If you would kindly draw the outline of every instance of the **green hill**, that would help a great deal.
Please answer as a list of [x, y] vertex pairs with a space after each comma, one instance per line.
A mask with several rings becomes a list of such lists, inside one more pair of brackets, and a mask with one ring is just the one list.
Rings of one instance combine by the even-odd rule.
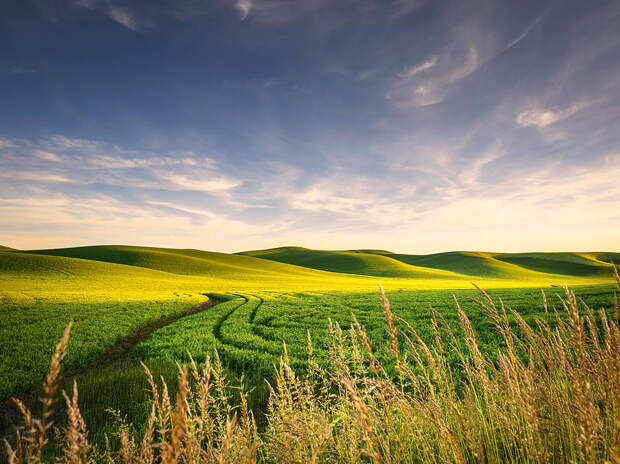
[[[262, 279], [307, 278], [330, 279], [338, 276], [329, 273], [412, 279], [469, 279], [473, 277], [480, 279], [543, 280], [552, 276], [564, 276], [574, 278], [610, 278], [611, 261], [620, 262], [620, 253], [595, 252], [591, 253], [519, 253], [451, 252], [423, 255], [415, 255], [392, 253], [385, 250], [371, 250], [326, 251], [297, 247], [284, 247], [230, 254], [190, 249], [177, 249], [125, 246], [88, 246], [84, 247], [12, 252], [16, 260], [18, 255], [54, 256], [144, 268], [184, 276], [195, 276], [242, 281]], [[63, 272], [63, 264], [56, 272]]]
[[487, 277], [496, 278], [522, 278], [524, 269], [518, 267], [507, 263], [496, 260], [490, 253], [472, 252], [447, 252], [427, 255], [389, 254], [388, 256], [405, 263], [418, 266], [445, 270], [455, 272], [469, 276]]
[[118, 275], [126, 277], [138, 277], [142, 278], [151, 276], [155, 273], [159, 278], [161, 273], [152, 270], [142, 269], [130, 266], [125, 266], [94, 261], [75, 259], [59, 256], [49, 256], [17, 252], [0, 251], [0, 276], [7, 280], [11, 278], [42, 280], [53, 280], [71, 278], [108, 277], [112, 275]]
[[429, 278], [460, 278], [464, 277], [453, 272], [439, 269], [431, 269], [412, 265], [382, 254], [387, 252], [379, 250], [375, 252], [368, 252], [364, 250], [346, 251], [329, 251], [315, 250], [299, 247], [283, 247], [277, 248], [244, 252], [239, 254], [317, 269], [333, 272], [374, 276], [424, 279]]
[[25, 252], [40, 255], [47, 255], [60, 256], [149, 268], [174, 274], [223, 278], [241, 278], [258, 277], [262, 275], [317, 276], [317, 271], [296, 266], [261, 260], [246, 256], [189, 249], [172, 249], [145, 247], [121, 246], [93, 246], [45, 250], [34, 250]]
[[0, 251], [15, 251], [15, 249], [8, 247], [0, 245]]
[[591, 253], [597, 260], [602, 262], [609, 263], [614, 262], [617, 266], [620, 265], [620, 253], [601, 252], [597, 252], [595, 253]]
[[620, 257], [620, 253], [522, 253], [520, 254], [500, 254], [496, 255], [497, 259], [509, 263], [540, 272], [576, 276], [605, 276], [610, 274], [610, 260], [617, 262]]
[[124, 246], [92, 246], [48, 250], [0, 251], [0, 279], [5, 287], [27, 288], [26, 282], [38, 282], [40, 290], [53, 289], [53, 281], [63, 280], [62, 288], [68, 291], [86, 283], [94, 292], [136, 292], [136, 299], [139, 292], [200, 291], [216, 291], [258, 288], [266, 290], [375, 288], [379, 276], [384, 285], [406, 288], [464, 288], [474, 281], [489, 288], [502, 287], [568, 284], [573, 285], [608, 282], [612, 278], [610, 260], [620, 261], [620, 253], [525, 253], [517, 254], [470, 252], [454, 252], [425, 255], [398, 254], [383, 250], [326, 251], [295, 247], [286, 247], [232, 254], [195, 250]]
[[[378, 279], [373, 276], [330, 272], [247, 256], [201, 251], [122, 246], [95, 246], [60, 249], [0, 252], [0, 288], [8, 292], [17, 300], [40, 299], [45, 295], [62, 293], [64, 298], [86, 299], [93, 301], [158, 298], [172, 298], [180, 293], [229, 292], [237, 293], [254, 289], [279, 292], [320, 290], [349, 291], [357, 290], [375, 291]], [[415, 278], [382, 278], [381, 282], [387, 287], [410, 288], [462, 288], [469, 285], [469, 281], [456, 274], [422, 268]], [[393, 261], [398, 266], [411, 269], [406, 264]]]
[[[377, 280], [366, 276], [338, 274], [255, 258], [221, 253], [202, 252], [197, 250], [175, 250], [135, 247], [97, 246], [50, 250], [33, 250], [26, 252], [0, 252], [0, 299], [4, 292], [10, 294], [10, 300], [21, 301], [41, 301], [50, 297], [62, 300], [98, 302], [111, 301], [139, 300], [150, 301], [179, 298], [179, 295], [201, 295], [207, 292], [239, 292], [253, 289], [282, 292], [318, 289], [323, 290], [375, 290]], [[447, 287], [452, 280], [428, 279], [410, 282], [418, 287], [438, 286]]]
[[555, 276], [594, 278], [609, 278], [611, 274], [610, 261], [620, 262], [620, 253], [501, 253], [479, 252], [449, 252], [424, 255], [414, 255], [393, 253], [388, 251], [367, 249], [343, 251], [330, 251], [314, 250], [298, 247], [282, 247], [277, 248], [244, 252], [240, 254], [312, 268], [338, 272], [391, 277], [432, 278], [428, 271], [443, 272], [436, 277], [470, 277], [536, 281]]
[[466, 275], [499, 278], [526, 278], [528, 274], [539, 273], [580, 277], [605, 277], [610, 275], [611, 267], [608, 260], [616, 260], [620, 257], [618, 253], [524, 253], [451, 252], [428, 255], [415, 255], [393, 254], [385, 255], [409, 264], [451, 271]]

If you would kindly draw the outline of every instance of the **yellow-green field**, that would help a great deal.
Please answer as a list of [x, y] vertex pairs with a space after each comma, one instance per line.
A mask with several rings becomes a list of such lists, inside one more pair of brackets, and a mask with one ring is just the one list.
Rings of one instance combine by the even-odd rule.
[[241, 291], [252, 289], [280, 291], [301, 290], [375, 290], [378, 280], [387, 288], [419, 289], [469, 288], [472, 280], [486, 288], [506, 288], [559, 285], [589, 285], [611, 282], [610, 260], [620, 260], [619, 253], [562, 253], [502, 254], [459, 252], [425, 256], [348, 252], [329, 252], [290, 248], [251, 252], [241, 255], [191, 250], [114, 246], [102, 246], [51, 250], [2, 252], [0, 256], [0, 276], [3, 292], [24, 295], [34, 292], [70, 293], [77, 298], [81, 295], [97, 298], [98, 294], [123, 298], [148, 300], [152, 295], [171, 292]]
[[[228, 294], [229, 301], [166, 325], [132, 347], [120, 364], [94, 372], [87, 371], [80, 379], [86, 405], [98, 426], [104, 423], [108, 407], [120, 408], [133, 417], [142, 417], [135, 385], [143, 386], [138, 361], [143, 359], [160, 368], [165, 375], [174, 375], [176, 361], [188, 361], [188, 352], [199, 361], [217, 349], [228, 369], [254, 377], [258, 406], [264, 405], [264, 378], [269, 376], [287, 344], [292, 364], [302, 370], [305, 364], [307, 332], [317, 343], [317, 357], [320, 361], [328, 317], [348, 328], [353, 310], [378, 345], [387, 341], [376, 288], [381, 283], [393, 302], [394, 312], [414, 326], [424, 338], [429, 337], [428, 305], [444, 312], [448, 321], [456, 322], [452, 294], [462, 297], [473, 296], [472, 281], [499, 297], [530, 321], [542, 314], [540, 288], [547, 288], [550, 295], [558, 290], [552, 286], [570, 285], [593, 307], [611, 306], [613, 276], [610, 261], [620, 261], [620, 253], [541, 253], [519, 254], [456, 252], [422, 256], [397, 254], [380, 250], [324, 251], [290, 247], [230, 254], [203, 251], [121, 246], [100, 246], [35, 251], [0, 250], [0, 400], [23, 393], [39, 384], [45, 375], [53, 348], [70, 319], [75, 322], [64, 368], [73, 370], [94, 364], [118, 342], [157, 320], [180, 317], [213, 294]], [[488, 326], [481, 311], [473, 305], [463, 304], [476, 327], [484, 330]], [[484, 352], [493, 353], [498, 347], [498, 337], [488, 329], [480, 341]], [[105, 401], [98, 400], [100, 391], [106, 391]]]

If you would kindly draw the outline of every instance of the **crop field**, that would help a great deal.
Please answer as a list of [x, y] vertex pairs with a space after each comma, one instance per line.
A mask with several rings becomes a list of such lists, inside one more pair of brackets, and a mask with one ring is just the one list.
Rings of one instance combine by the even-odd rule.
[[[351, 312], [365, 328], [369, 337], [377, 347], [384, 347], [386, 352], [389, 345], [379, 293], [374, 294], [362, 293], [335, 293], [249, 294], [237, 297], [206, 312], [184, 318], [159, 330], [134, 348], [133, 355], [139, 359], [161, 359], [189, 361], [189, 355], [200, 362], [217, 349], [225, 365], [235, 371], [249, 373], [259, 372], [261, 376], [268, 377], [284, 352], [285, 344], [292, 367], [304, 367], [308, 356], [308, 333], [315, 347], [314, 356], [320, 362], [327, 344], [329, 320], [339, 324], [343, 330], [351, 330]], [[468, 299], [481, 297], [477, 290], [460, 290], [452, 292], [427, 291], [398, 291], [388, 294], [394, 314], [410, 324], [427, 343], [434, 337], [429, 322], [430, 306], [440, 313], [451, 327], [458, 327], [458, 318], [454, 305], [453, 293], [477, 330], [484, 335], [478, 342], [485, 353], [497, 352], [500, 340], [490, 327], [490, 323], [481, 307]], [[491, 297], [501, 299], [510, 308], [518, 312], [528, 322], [533, 323], [535, 319], [544, 316], [543, 302], [540, 290], [526, 289], [499, 289], [489, 291]], [[575, 287], [576, 294], [593, 308], [613, 306], [613, 285]], [[563, 289], [547, 290], [550, 306], [561, 306], [556, 295], [562, 296]], [[381, 348], [377, 357], [383, 357]]]
[[[334, 252], [287, 248], [232, 254], [187, 250], [112, 246], [26, 251], [0, 251], [0, 399], [4, 404], [9, 397], [22, 395], [42, 382], [55, 346], [68, 322], [75, 321], [63, 369], [74, 373], [81, 393], [80, 405], [94, 441], [101, 443], [109, 426], [110, 409], [117, 410], [135, 424], [144, 424], [148, 415], [147, 384], [140, 362], [144, 361], [156, 375], [168, 379], [173, 394], [178, 362], [203, 361], [216, 351], [230, 378], [243, 378], [250, 395], [250, 405], [259, 421], [268, 401], [265, 380], [273, 380], [274, 368], [285, 354], [293, 368], [302, 373], [308, 366], [308, 339], [312, 340], [313, 357], [322, 367], [327, 364], [328, 328], [330, 321], [348, 332], [352, 326], [352, 312], [364, 327], [380, 361], [390, 369], [389, 339], [377, 284], [383, 284], [395, 315], [413, 327], [425, 342], [432, 343], [433, 335], [429, 320], [431, 307], [440, 313], [462, 341], [453, 294], [480, 335], [478, 342], [483, 354], [495, 357], [503, 343], [480, 307], [469, 299], [481, 297], [470, 283], [475, 282], [531, 323], [545, 316], [541, 289], [545, 290], [550, 308], [560, 306], [561, 285], [568, 283], [590, 308], [613, 307], [613, 278], [610, 261], [620, 261], [620, 255], [611, 253], [537, 254], [447, 253], [427, 256], [399, 255], [376, 249]], [[12, 417], [0, 424], [5, 435], [14, 423]], [[457, 368], [458, 357], [449, 354], [448, 362]], [[209, 299], [217, 305], [202, 308]], [[142, 330], [143, 336], [131, 338]]]

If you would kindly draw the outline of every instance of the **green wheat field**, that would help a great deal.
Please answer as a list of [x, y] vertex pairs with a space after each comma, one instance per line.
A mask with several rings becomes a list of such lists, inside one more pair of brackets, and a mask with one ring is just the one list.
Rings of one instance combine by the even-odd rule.
[[[229, 254], [204, 251], [124, 246], [97, 246], [46, 250], [16, 250], [0, 247], [0, 370], [1, 430], [9, 451], [15, 449], [19, 426], [21, 439], [32, 438], [30, 463], [68, 453], [95, 462], [125, 453], [125, 462], [372, 462], [553, 462], [612, 461], [619, 458], [618, 392], [593, 392], [581, 404], [560, 374], [573, 368], [594, 376], [595, 354], [607, 365], [605, 385], [618, 388], [618, 348], [616, 286], [612, 262], [620, 262], [620, 253], [525, 253], [453, 252], [428, 255], [397, 254], [382, 250], [325, 251], [288, 247]], [[74, 430], [61, 439], [30, 428], [12, 398], [59, 429]], [[556, 387], [558, 405], [552, 407], [531, 382], [544, 364], [545, 379]], [[573, 402], [591, 408], [580, 412], [602, 422], [590, 428], [577, 418], [551, 417]], [[46, 378], [54, 352], [63, 365], [55, 379]], [[561, 359], [542, 346], [543, 339], [567, 350]], [[80, 396], [65, 406], [59, 391], [72, 392], [74, 381]], [[39, 399], [48, 394], [58, 402], [51, 413]], [[591, 333], [573, 347], [575, 327]], [[519, 408], [503, 402], [508, 391], [520, 401]], [[55, 348], [72, 320], [68, 344]], [[33, 444], [38, 436], [50, 441], [39, 449]], [[585, 391], [604, 388], [591, 379]], [[583, 368], [579, 356], [591, 363]], [[52, 392], [40, 388], [44, 380]], [[607, 348], [609, 359], [598, 352]], [[388, 299], [383, 302], [378, 284]]]

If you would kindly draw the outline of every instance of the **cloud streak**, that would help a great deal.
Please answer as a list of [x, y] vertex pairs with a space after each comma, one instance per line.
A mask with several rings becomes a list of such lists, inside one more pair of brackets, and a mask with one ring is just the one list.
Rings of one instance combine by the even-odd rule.
[[542, 20], [549, 10], [546, 10], [539, 14], [530, 21], [519, 35], [512, 40], [506, 45], [506, 49], [510, 49], [526, 38], [531, 32]]
[[589, 102], [577, 102], [567, 107], [561, 108], [548, 108], [548, 109], [536, 107], [530, 109], [522, 112], [517, 115], [515, 121], [518, 125], [526, 127], [531, 126], [542, 128], [552, 125], [571, 117], [592, 104]]
[[286, 0], [236, 0], [234, 6], [239, 12], [242, 20], [249, 18], [263, 24], [284, 24], [307, 20], [314, 21], [322, 16], [325, 20], [329, 14], [329, 21], [346, 22], [352, 17], [379, 18], [394, 20], [412, 13], [425, 3], [421, 0], [307, 0], [303, 2], [294, 2]]
[[44, 140], [35, 142], [12, 140], [5, 140], [0, 145], [3, 155], [5, 170], [0, 176], [6, 179], [29, 180], [50, 183], [92, 184], [97, 183], [115, 186], [130, 186], [136, 188], [178, 191], [186, 190], [208, 192], [220, 192], [232, 189], [241, 185], [241, 181], [218, 171], [215, 161], [211, 157], [199, 156], [190, 152], [172, 154], [165, 156], [142, 153], [97, 141], [71, 138], [56, 135]]
[[112, 19], [126, 28], [134, 31], [138, 31], [138, 27], [136, 21], [131, 13], [124, 9], [119, 7], [110, 7], [107, 11], [107, 15]]
[[398, 76], [402, 79], [409, 79], [422, 72], [426, 71], [430, 69], [437, 64], [437, 58], [438, 57], [434, 56], [419, 64], [413, 66], [409, 68], [402, 73]]
[[[397, 106], [409, 107], [433, 105], [442, 101], [448, 96], [454, 85], [474, 72], [480, 66], [480, 59], [478, 49], [473, 44], [466, 48], [459, 50], [451, 50], [443, 52], [440, 58], [434, 57], [399, 74], [386, 97]], [[429, 70], [436, 71], [428, 74]]]

